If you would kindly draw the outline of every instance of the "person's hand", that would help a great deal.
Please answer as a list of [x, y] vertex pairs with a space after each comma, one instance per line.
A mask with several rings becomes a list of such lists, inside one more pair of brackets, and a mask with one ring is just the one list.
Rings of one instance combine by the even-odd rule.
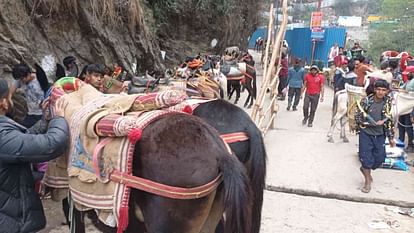
[[380, 126], [384, 125], [385, 121], [386, 120], [380, 120], [376, 122], [376, 125]]
[[57, 116], [64, 117], [65, 113], [65, 109], [68, 104], [68, 102], [64, 97], [60, 97], [56, 102], [55, 107], [55, 112], [54, 110], [55, 116]]
[[51, 117], [49, 106], [49, 102], [50, 103], [48, 99], [46, 100], [44, 100], [41, 104], [41, 108], [43, 113], [44, 119], [48, 121], [49, 119], [50, 121]]
[[390, 139], [392, 140], [389, 140], [389, 143], [390, 147], [395, 147], [396, 145], [396, 143], [394, 139]]
[[324, 99], [323, 95], [320, 99], [320, 102], [323, 102]]

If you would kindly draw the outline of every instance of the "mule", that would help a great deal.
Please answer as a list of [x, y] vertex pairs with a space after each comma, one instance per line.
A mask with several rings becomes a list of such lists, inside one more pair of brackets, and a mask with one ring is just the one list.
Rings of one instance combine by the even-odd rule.
[[250, 182], [254, 196], [252, 208], [252, 226], [249, 232], [253, 233], [257, 233], [260, 231], [261, 213], [263, 202], [263, 194], [265, 186], [266, 168], [266, 152], [262, 135], [260, 131], [247, 113], [242, 109], [224, 100], [219, 99], [201, 104], [194, 110], [193, 115], [200, 117], [217, 130], [221, 135], [226, 134], [239, 132], [244, 133], [248, 136], [248, 140], [239, 141], [230, 143], [230, 147], [237, 157], [245, 166], [249, 176]]
[[[221, 174], [223, 180], [216, 190], [204, 197], [196, 199], [180, 200], [163, 197], [139, 190], [133, 190], [131, 194], [129, 204], [131, 208], [129, 212], [130, 222], [125, 232], [167, 233], [213, 233], [224, 212], [226, 217], [224, 227], [226, 232], [251, 233], [251, 212], [252, 194], [248, 177], [245, 169], [235, 156], [231, 155], [215, 129], [198, 118], [184, 114], [175, 114], [171, 116], [162, 117], [146, 127], [143, 131], [141, 139], [136, 143], [134, 152], [133, 175], [164, 184], [177, 187], [193, 187], [206, 184]], [[85, 232], [81, 214], [75, 208], [71, 224], [75, 233]], [[114, 228], [100, 226], [103, 232], [115, 232]]]

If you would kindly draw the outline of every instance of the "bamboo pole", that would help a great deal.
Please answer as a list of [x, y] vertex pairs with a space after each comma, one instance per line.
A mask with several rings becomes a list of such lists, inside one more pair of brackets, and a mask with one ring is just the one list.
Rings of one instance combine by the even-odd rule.
[[[272, 37], [273, 27], [273, 2], [270, 7], [269, 15], [269, 19], [268, 30], [267, 39], [266, 43], [264, 61], [263, 60], [264, 68], [263, 75], [265, 78], [267, 71], [269, 65], [268, 58], [268, 57], [270, 46], [271, 41]], [[262, 107], [262, 105], [258, 105], [258, 100], [256, 100], [251, 114], [252, 120], [255, 121], [256, 116], [259, 111], [261, 111]], [[264, 82], [261, 83], [260, 93], [262, 93], [262, 90], [266, 88]]]
[[[287, 0], [283, 0], [282, 6], [283, 18], [276, 37], [270, 37], [273, 39], [272, 48], [272, 53], [270, 63], [265, 64], [264, 69], [263, 77], [261, 88], [253, 110], [251, 116], [261, 130], [264, 135], [270, 128], [273, 128], [274, 124], [275, 116], [277, 112], [277, 101], [276, 88], [278, 81], [278, 74], [280, 70], [280, 58], [276, 66], [276, 57], [281, 57], [282, 46], [282, 42], [284, 38], [286, 28], [288, 19], [287, 10]], [[271, 89], [270, 98], [270, 103], [265, 109], [265, 111], [263, 111], [267, 89]], [[264, 124], [266, 118], [269, 114], [269, 120], [267, 124]], [[268, 43], [266, 43], [266, 50], [270, 47]], [[268, 52], [267, 50], [265, 56], [268, 56]], [[272, 20], [269, 23], [270, 26], [272, 24]], [[272, 39], [268, 39], [269, 42]], [[264, 60], [267, 61], [268, 58]]]
[[272, 74], [274, 69], [275, 69], [274, 64], [275, 64], [277, 55], [281, 48], [281, 44], [282, 38], [284, 35], [284, 31], [286, 27], [287, 23], [287, 0], [283, 0], [283, 6], [282, 8], [284, 17], [279, 31], [274, 44], [273, 45], [273, 50], [269, 67], [264, 75], [265, 75], [263, 82], [263, 84], [258, 97], [256, 101], [256, 105], [255, 105], [251, 115], [253, 120], [256, 121], [257, 114], [259, 110], [261, 110], [263, 105], [264, 105], [266, 90], [272, 78], [271, 77]]
[[[272, 35], [273, 29], [273, 4], [272, 2], [270, 9], [269, 17], [270, 17], [269, 21], [267, 38], [266, 43], [265, 50], [265, 54], [263, 64], [264, 62], [264, 67], [263, 74], [266, 74], [269, 63], [268, 65], [268, 58], [269, 50], [271, 42]], [[261, 88], [263, 88], [263, 83], [261, 83]]]

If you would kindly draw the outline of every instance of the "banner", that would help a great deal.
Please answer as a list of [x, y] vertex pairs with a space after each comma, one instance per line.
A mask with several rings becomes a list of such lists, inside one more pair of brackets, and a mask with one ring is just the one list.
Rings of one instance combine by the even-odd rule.
[[322, 27], [322, 12], [312, 12], [311, 17], [311, 22], [310, 26], [311, 30], [317, 29], [321, 29]]

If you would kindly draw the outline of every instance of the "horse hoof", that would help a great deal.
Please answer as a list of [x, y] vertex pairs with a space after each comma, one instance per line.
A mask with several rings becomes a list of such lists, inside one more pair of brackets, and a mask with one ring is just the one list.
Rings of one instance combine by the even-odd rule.
[[333, 143], [334, 143], [334, 141], [332, 137], [331, 136], [328, 140], [328, 142]]
[[349, 143], [349, 139], [345, 137], [343, 139], [344, 144], [345, 143]]

